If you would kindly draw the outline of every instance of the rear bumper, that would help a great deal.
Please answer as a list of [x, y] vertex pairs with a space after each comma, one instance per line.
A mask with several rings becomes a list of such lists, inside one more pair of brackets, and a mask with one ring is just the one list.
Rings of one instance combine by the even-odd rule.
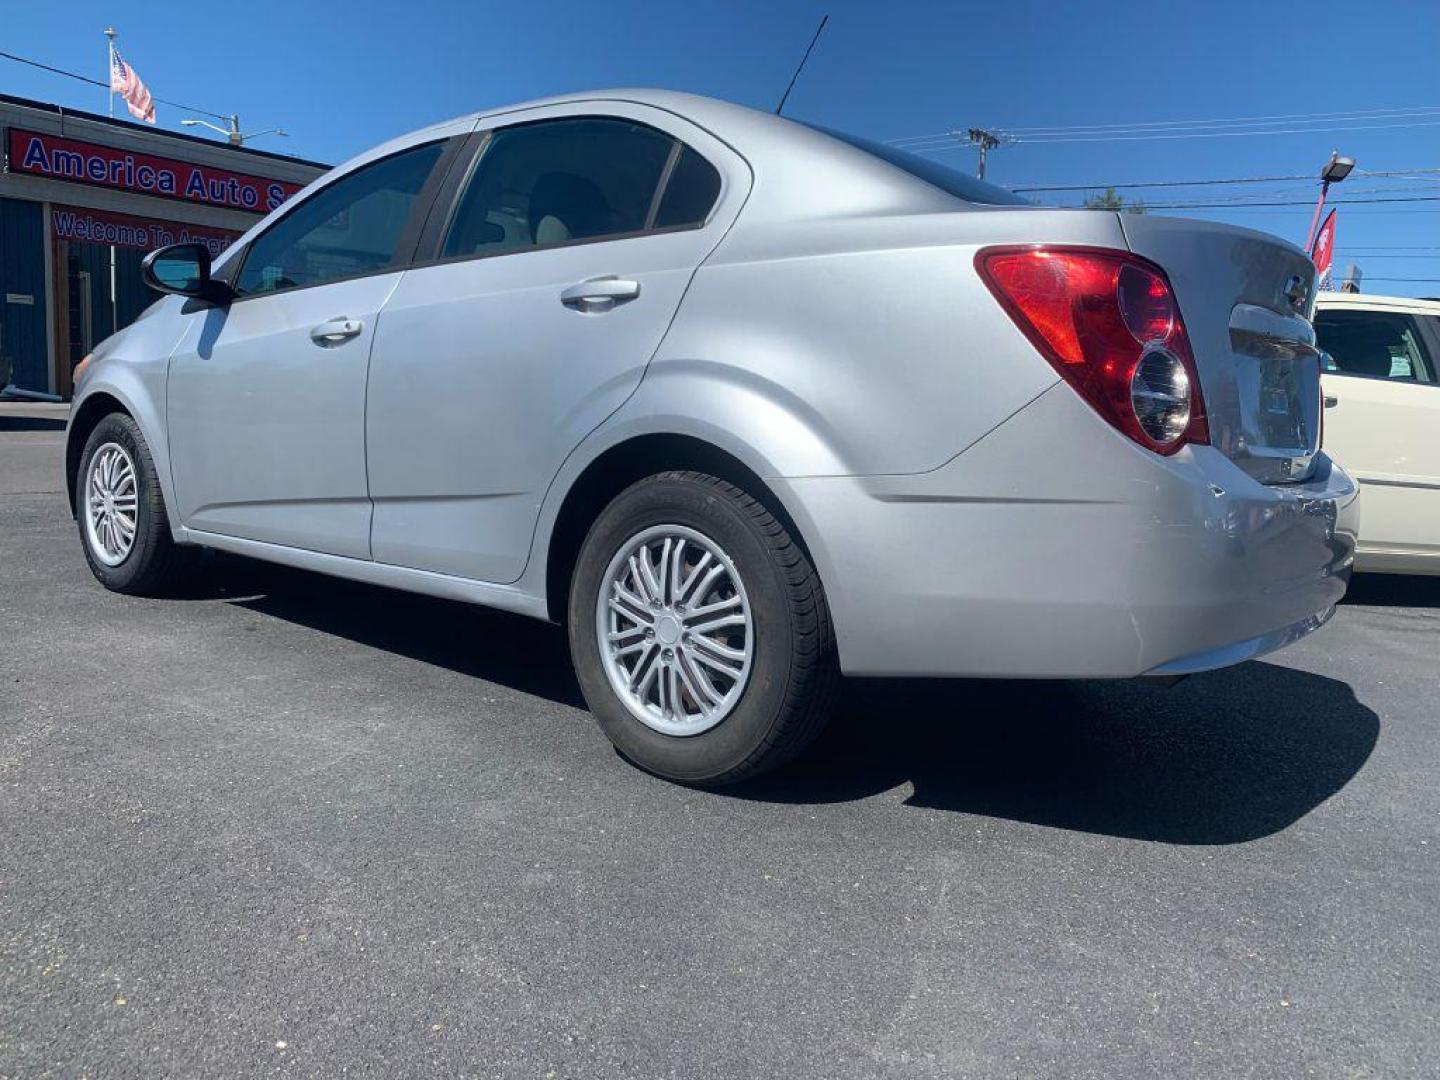
[[1235, 663], [1289, 643], [1321, 625], [1343, 594], [1353, 558], [1357, 522], [1355, 482], [1322, 454], [1309, 481], [1284, 487], [1260, 485], [1211, 446], [1188, 447], [1168, 459], [1143, 451], [1104, 425], [1066, 386], [1056, 386], [943, 468], [915, 476], [802, 478], [774, 482], [816, 557], [835, 621], [842, 668], [850, 674], [1057, 678], [1180, 674]]
[[1335, 607], [1331, 606], [1322, 612], [1307, 617], [1294, 624], [1244, 640], [1172, 660], [1146, 672], [1146, 676], [1180, 676], [1226, 667], [1273, 652], [1303, 638], [1326, 623], [1334, 615]]

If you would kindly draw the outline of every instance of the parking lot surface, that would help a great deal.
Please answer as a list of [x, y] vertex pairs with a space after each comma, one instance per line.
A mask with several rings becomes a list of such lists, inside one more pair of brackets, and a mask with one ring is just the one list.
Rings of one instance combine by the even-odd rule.
[[490, 1077], [1425, 1077], [1440, 1063], [1440, 582], [1365, 578], [1326, 629], [1281, 654], [1178, 684], [856, 682], [824, 742], [788, 770], [725, 795], [686, 790], [646, 776], [616, 757], [582, 706], [559, 629], [513, 617], [225, 558], [183, 599], [140, 600], [105, 593], [88, 573], [61, 493], [62, 411], [8, 408], [0, 425], [0, 1076], [435, 1075]]

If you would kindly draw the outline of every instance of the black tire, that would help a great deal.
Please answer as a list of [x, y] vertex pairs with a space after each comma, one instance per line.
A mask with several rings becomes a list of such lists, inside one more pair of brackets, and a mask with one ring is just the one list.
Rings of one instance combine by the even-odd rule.
[[[109, 590], [132, 595], [162, 595], [175, 589], [185, 581], [189, 552], [174, 543], [153, 458], [139, 427], [130, 416], [115, 411], [102, 418], [92, 432], [81, 455], [75, 486], [76, 498], [75, 514], [85, 557], [94, 576]], [[87, 488], [93, 459], [101, 448], [113, 443], [121, 447], [133, 462], [137, 489], [134, 539], [128, 552], [116, 565], [109, 565], [96, 554], [87, 524]]]
[[[839, 677], [832, 627], [821, 582], [804, 550], [762, 502], [730, 482], [698, 472], [671, 471], [644, 478], [618, 495], [598, 517], [585, 540], [574, 571], [568, 607], [568, 626], [573, 660], [584, 696], [607, 736], [622, 755], [645, 770], [674, 781], [699, 786], [719, 786], [739, 782], [779, 766], [801, 752], [820, 731], [832, 711]], [[600, 649], [596, 607], [608, 567], [619, 551], [644, 530], [659, 525], [677, 525], [703, 534], [727, 553], [743, 581], [754, 626], [750, 674], [730, 712], [715, 726], [696, 735], [667, 734], [639, 720], [612, 687]]]

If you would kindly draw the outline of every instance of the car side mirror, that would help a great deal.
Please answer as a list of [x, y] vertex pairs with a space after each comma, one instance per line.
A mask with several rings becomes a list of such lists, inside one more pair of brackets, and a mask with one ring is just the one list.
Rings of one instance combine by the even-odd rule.
[[182, 243], [161, 248], [146, 255], [142, 263], [142, 278], [147, 285], [159, 292], [196, 298], [219, 304], [227, 303], [232, 295], [229, 286], [210, 277], [211, 259], [207, 246], [196, 243]]

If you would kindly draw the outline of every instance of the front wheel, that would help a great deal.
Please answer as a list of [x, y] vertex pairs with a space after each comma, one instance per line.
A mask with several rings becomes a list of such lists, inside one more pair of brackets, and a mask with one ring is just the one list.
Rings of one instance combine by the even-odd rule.
[[570, 593], [569, 630], [574, 662], [585, 697], [606, 734], [624, 756], [649, 771], [679, 782], [712, 785], [733, 783], [775, 767], [799, 752], [818, 734], [831, 709], [838, 676], [831, 625], [821, 584], [809, 559], [781, 522], [756, 498], [727, 481], [696, 472], [667, 472], [643, 479], [620, 494], [599, 516], [582, 546]]
[[137, 424], [126, 414], [116, 412], [103, 417], [94, 428], [81, 455], [76, 481], [76, 516], [85, 557], [96, 578], [108, 589], [127, 594], [152, 595], [168, 591], [184, 579], [185, 551], [173, 542], [156, 469], [148, 446]]

